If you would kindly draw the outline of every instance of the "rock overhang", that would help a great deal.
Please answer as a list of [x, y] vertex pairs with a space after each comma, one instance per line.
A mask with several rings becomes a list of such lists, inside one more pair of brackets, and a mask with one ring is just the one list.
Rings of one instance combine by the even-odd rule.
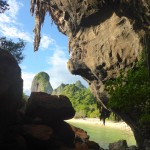
[[[68, 67], [71, 73], [81, 75], [89, 84], [92, 92], [104, 108], [106, 108], [107, 102], [107, 94], [105, 91], [105, 87], [104, 83], [106, 79], [112, 78], [116, 78], [119, 74], [121, 69], [127, 69], [134, 66], [135, 62], [138, 60], [141, 53], [145, 47], [149, 47], [150, 35], [149, 25], [150, 23], [150, 0], [123, 0], [119, 1], [115, 0], [110, 1], [102, 0], [77, 0], [73, 1], [67, 0], [46, 0], [44, 1], [38, 0], [34, 4], [35, 0], [31, 0], [33, 3], [31, 8], [31, 12], [34, 13], [34, 6], [36, 6], [35, 12], [36, 16], [35, 37], [35, 50], [37, 50], [40, 39], [40, 32], [41, 26], [44, 20], [44, 15], [47, 10], [50, 14], [52, 19], [57, 26], [59, 31], [68, 36], [69, 42], [69, 48], [70, 58], [68, 62]], [[37, 13], [41, 11], [41, 14]]]

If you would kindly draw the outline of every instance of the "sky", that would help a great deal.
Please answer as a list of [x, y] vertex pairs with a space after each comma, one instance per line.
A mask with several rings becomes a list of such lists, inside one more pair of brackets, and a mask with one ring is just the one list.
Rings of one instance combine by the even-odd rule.
[[5, 12], [4, 14], [0, 13], [0, 37], [4, 36], [8, 39], [12, 39], [13, 41], [17, 41], [19, 37], [20, 38], [22, 39], [26, 42], [26, 46], [23, 52], [25, 56], [25, 58], [21, 64], [19, 64], [21, 68], [22, 72], [22, 77], [24, 81], [23, 84], [23, 88], [24, 92], [28, 95], [30, 94], [31, 84], [33, 79], [36, 74], [42, 71], [43, 71], [49, 74], [50, 78], [50, 82], [53, 88], [54, 89], [58, 87], [61, 83], [67, 84], [71, 84], [77, 82], [75, 81], [79, 80], [83, 83], [82, 84], [88, 87], [88, 85], [86, 81], [82, 79], [82, 77], [76, 75], [72, 75], [69, 71], [67, 67], [67, 62], [69, 58], [68, 47], [68, 41], [67, 36], [66, 36], [59, 32], [56, 26], [51, 20], [50, 16], [47, 14], [44, 24], [41, 31], [41, 40], [39, 50], [35, 53], [33, 47], [34, 32], [33, 34], [34, 24], [34, 18], [35, 17], [30, 14], [30, 0], [7, 0], [8, 4], [10, 5], [10, 9]]

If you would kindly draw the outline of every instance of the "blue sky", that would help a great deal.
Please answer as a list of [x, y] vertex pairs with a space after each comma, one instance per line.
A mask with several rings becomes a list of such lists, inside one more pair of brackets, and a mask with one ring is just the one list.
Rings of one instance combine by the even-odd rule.
[[33, 42], [34, 34], [33, 36], [34, 22], [34, 16], [31, 16], [30, 11], [30, 0], [9, 0], [7, 1], [10, 6], [10, 10], [6, 11], [4, 14], [0, 14], [0, 36], [4, 36], [15, 41], [19, 38], [25, 40], [26, 44], [26, 46], [24, 50], [25, 59], [23, 61], [20, 65], [20, 66], [22, 70], [22, 77], [24, 81], [24, 86], [23, 88], [25, 93], [29, 95], [30, 93], [31, 83], [34, 76], [38, 73], [42, 71], [43, 71], [47, 72], [50, 76], [50, 82], [52, 86], [55, 90], [61, 83], [69, 84], [67, 83], [74, 83], [78, 80], [80, 80], [85, 86], [89, 86], [88, 85], [80, 76], [71, 75], [71, 74], [67, 68], [67, 62], [69, 58], [68, 47], [68, 40], [66, 36], [59, 32], [55, 24], [52, 24], [51, 19], [49, 15], [46, 16], [44, 25], [41, 32], [41, 41], [39, 51], [35, 52], [34, 53], [33, 46]]

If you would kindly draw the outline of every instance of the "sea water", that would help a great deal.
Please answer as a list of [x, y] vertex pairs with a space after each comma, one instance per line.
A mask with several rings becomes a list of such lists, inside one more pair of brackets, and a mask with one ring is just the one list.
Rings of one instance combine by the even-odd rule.
[[109, 143], [117, 142], [115, 141], [121, 140], [123, 139], [127, 141], [128, 146], [135, 145], [136, 145], [135, 139], [132, 132], [130, 131], [132, 130], [125, 129], [115, 128], [107, 127], [107, 121], [105, 126], [101, 126], [97, 124], [90, 124], [74, 122], [69, 122], [69, 123], [86, 131], [87, 131], [87, 133], [90, 137], [90, 139], [89, 140], [97, 142], [102, 148], [106, 148], [107, 150]]

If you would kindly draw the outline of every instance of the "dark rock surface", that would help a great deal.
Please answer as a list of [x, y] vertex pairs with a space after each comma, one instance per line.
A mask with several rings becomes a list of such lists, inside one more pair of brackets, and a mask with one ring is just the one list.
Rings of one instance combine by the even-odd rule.
[[109, 150], [126, 150], [127, 146], [128, 148], [126, 140], [121, 140], [119, 141], [114, 143], [110, 143], [109, 146]]
[[51, 127], [44, 125], [40, 125], [30, 124], [28, 125], [24, 125], [23, 128], [25, 134], [31, 137], [38, 139], [42, 141], [46, 141], [50, 140], [51, 137], [53, 133], [53, 129]]
[[4, 127], [10, 124], [17, 122], [17, 112], [21, 104], [22, 95], [23, 91], [23, 81], [21, 77], [21, 70], [17, 62], [9, 52], [5, 51], [0, 49], [0, 126], [4, 126]]
[[88, 134], [87, 133], [87, 132], [82, 129], [76, 127], [72, 125], [70, 125], [75, 134], [76, 139], [78, 142], [78, 138], [83, 140], [84, 141], [88, 140], [89, 138]]
[[50, 95], [46, 93], [42, 92], [32, 92], [28, 100], [27, 111], [26, 110], [26, 115], [31, 117], [34, 118], [38, 117], [39, 118], [48, 123], [49, 122], [51, 123], [52, 120], [64, 120], [73, 118], [75, 114], [75, 112], [74, 108], [73, 108], [71, 103], [68, 98], [68, 97], [61, 95], [60, 96], [54, 95]]

